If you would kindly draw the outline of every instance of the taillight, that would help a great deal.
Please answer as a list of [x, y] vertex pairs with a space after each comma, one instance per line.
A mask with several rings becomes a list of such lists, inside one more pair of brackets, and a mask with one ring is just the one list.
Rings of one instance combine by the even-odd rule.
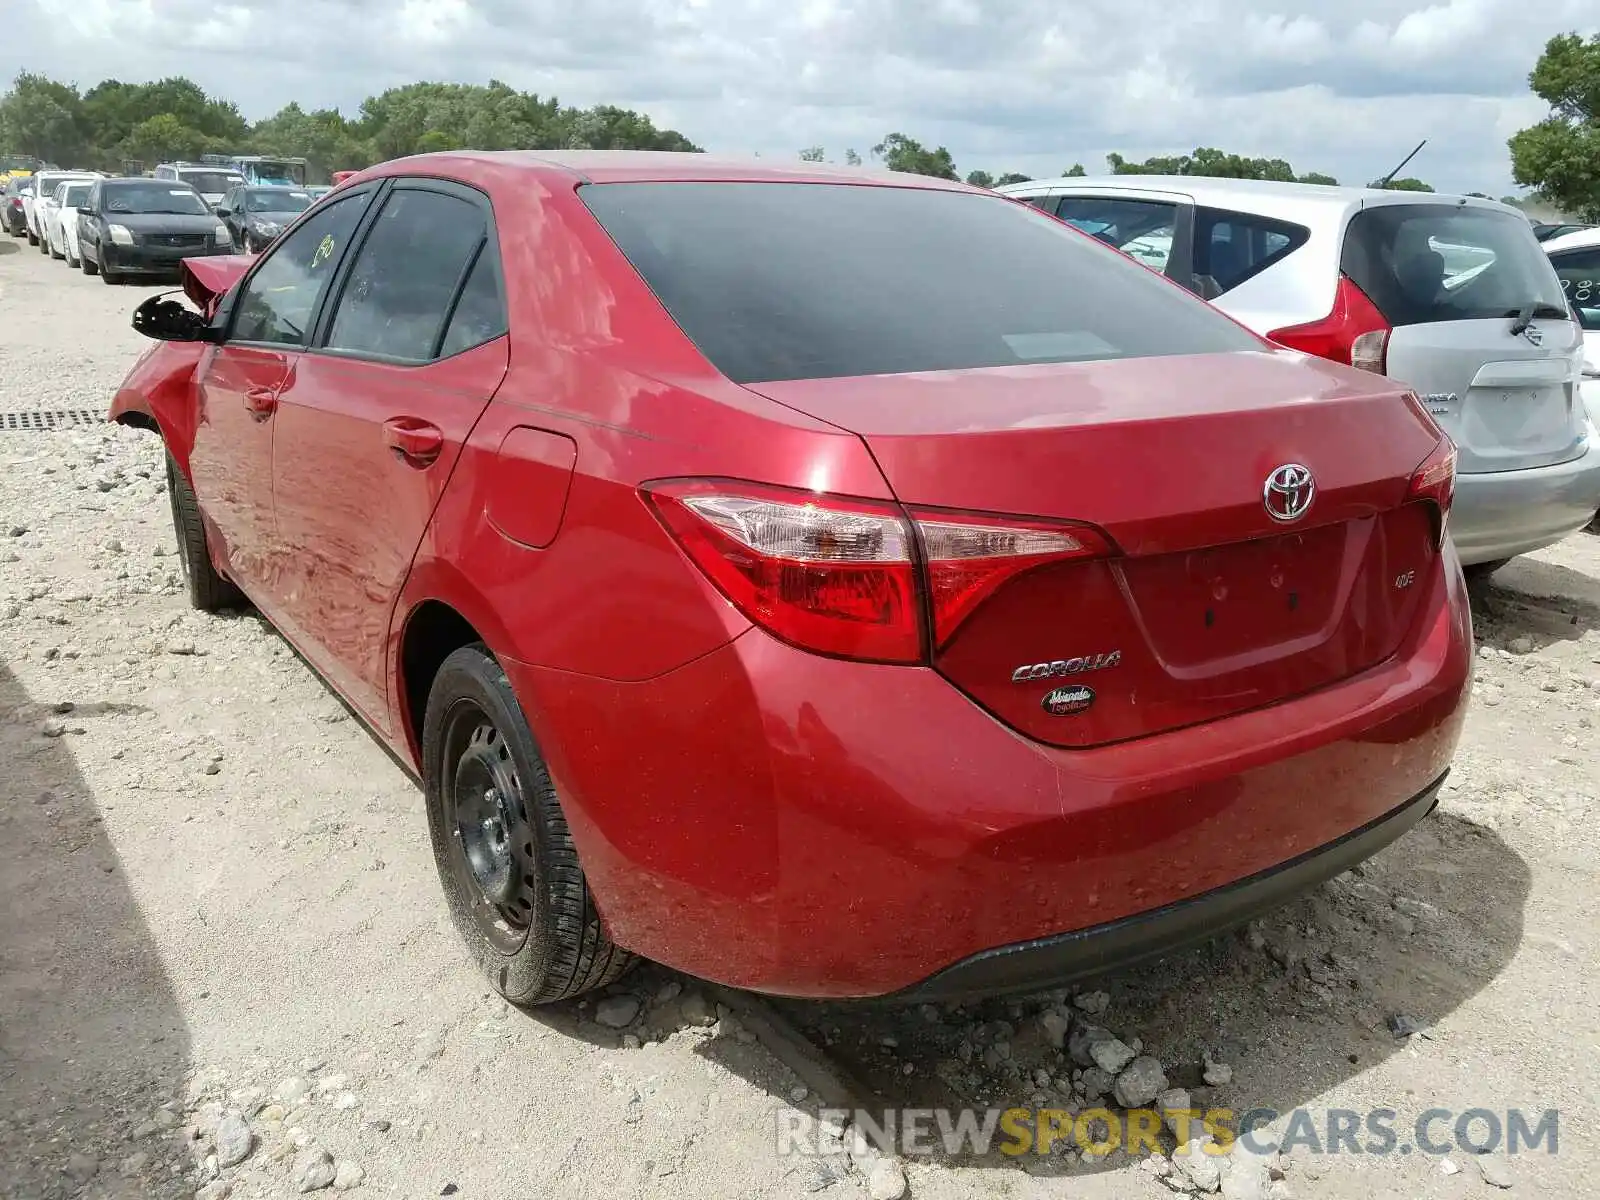
[[1266, 334], [1268, 339], [1290, 348], [1380, 374], [1385, 373], [1387, 343], [1391, 330], [1390, 325], [1368, 297], [1351, 279], [1341, 273], [1338, 281], [1333, 308], [1328, 316], [1312, 322], [1282, 328]]
[[696, 480], [652, 483], [641, 490], [655, 513], [690, 559], [744, 616], [783, 640], [807, 650], [838, 657], [890, 663], [926, 662], [923, 613], [931, 616], [934, 646], [945, 645], [960, 624], [1007, 580], [1046, 563], [1109, 554], [1107, 539], [1090, 527], [935, 510], [905, 511], [892, 502], [854, 499], [734, 481]]
[[1436, 508], [1438, 517], [1435, 527], [1435, 548], [1441, 548], [1453, 498], [1457, 455], [1455, 445], [1446, 435], [1413, 474], [1408, 485], [1407, 500], [1429, 502]]
[[1018, 520], [920, 509], [911, 511], [921, 540], [933, 621], [935, 649], [946, 645], [962, 622], [1004, 583], [1022, 573], [1051, 562], [1104, 556], [1111, 551], [1108, 542], [1096, 529], [1082, 525]]

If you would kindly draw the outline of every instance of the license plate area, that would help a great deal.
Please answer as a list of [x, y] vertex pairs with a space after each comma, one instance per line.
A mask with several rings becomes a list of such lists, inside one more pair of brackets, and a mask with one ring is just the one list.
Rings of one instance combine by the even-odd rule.
[[1146, 637], [1168, 669], [1196, 666], [1267, 650], [1282, 650], [1286, 644], [1323, 634], [1336, 609], [1349, 534], [1348, 524], [1335, 525], [1188, 552], [1125, 560], [1120, 565], [1123, 583]]
[[1570, 399], [1565, 386], [1545, 384], [1519, 387], [1486, 386], [1474, 387], [1468, 393], [1460, 425], [1461, 439], [1466, 446], [1490, 458], [1512, 455], [1547, 453], [1561, 449], [1570, 439]]

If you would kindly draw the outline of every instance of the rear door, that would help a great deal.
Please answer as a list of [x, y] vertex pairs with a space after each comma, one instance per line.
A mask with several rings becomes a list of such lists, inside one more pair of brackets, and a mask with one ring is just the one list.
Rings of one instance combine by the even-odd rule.
[[1524, 218], [1494, 209], [1455, 203], [1369, 203], [1353, 216], [1344, 236], [1342, 270], [1365, 293], [1392, 328], [1387, 345], [1386, 374], [1413, 387], [1458, 446], [1460, 473], [1500, 472], [1558, 464], [1580, 456], [1585, 448], [1585, 420], [1579, 389], [1581, 342], [1556, 274]]
[[293, 387], [282, 394], [272, 455], [280, 573], [273, 583], [281, 622], [306, 655], [375, 726], [386, 732], [392, 728], [387, 703], [387, 639], [391, 613], [433, 512], [469, 434], [503, 378], [509, 358], [496, 237], [488, 198], [476, 190], [440, 180], [400, 180], [390, 189], [319, 324], [314, 349], [300, 358]]

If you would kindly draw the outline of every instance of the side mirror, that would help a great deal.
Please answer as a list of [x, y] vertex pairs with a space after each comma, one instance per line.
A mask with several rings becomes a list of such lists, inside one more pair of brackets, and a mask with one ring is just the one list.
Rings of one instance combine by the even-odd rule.
[[144, 301], [133, 311], [132, 326], [136, 331], [155, 340], [185, 342], [199, 342], [217, 340], [211, 324], [204, 316], [174, 300], [166, 298], [169, 294], [159, 294]]
[[75, 210], [79, 215], [86, 216], [92, 215], [92, 209], [86, 206], [77, 206]]

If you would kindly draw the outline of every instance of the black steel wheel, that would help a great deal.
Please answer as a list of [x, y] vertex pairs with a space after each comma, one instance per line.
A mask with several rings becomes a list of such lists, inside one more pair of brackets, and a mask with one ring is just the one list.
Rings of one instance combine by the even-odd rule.
[[518, 1005], [549, 1004], [610, 983], [632, 966], [635, 957], [612, 943], [603, 930], [549, 773], [503, 670], [483, 645], [463, 647], [448, 656], [432, 682], [424, 723], [422, 745], [424, 787], [436, 865], [451, 917], [481, 969], [507, 1000]]

